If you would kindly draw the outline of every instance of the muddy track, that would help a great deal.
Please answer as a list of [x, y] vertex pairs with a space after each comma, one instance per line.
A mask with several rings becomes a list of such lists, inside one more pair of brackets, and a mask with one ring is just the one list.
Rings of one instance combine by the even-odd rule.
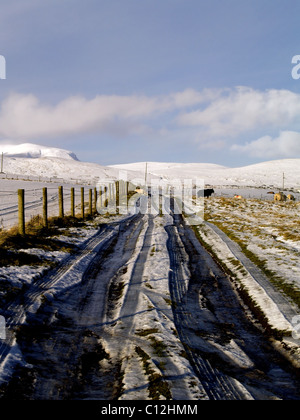
[[0, 362], [4, 360], [15, 341], [15, 335], [13, 331], [17, 329], [24, 321], [28, 315], [32, 306], [34, 306], [45, 295], [43, 294], [60, 281], [63, 276], [74, 268], [76, 264], [93, 253], [94, 250], [100, 243], [103, 250], [109, 243], [111, 237], [113, 236], [111, 227], [105, 227], [84, 243], [76, 253], [65, 258], [57, 267], [41, 278], [36, 280], [30, 287], [24, 287], [24, 291], [15, 299], [7, 304], [6, 308], [2, 308], [6, 318], [7, 336], [6, 341], [0, 341]]
[[[169, 235], [168, 248], [170, 254], [171, 270], [169, 278], [170, 290], [173, 302], [173, 309], [176, 327], [194, 369], [211, 399], [263, 399], [268, 398], [299, 399], [299, 381], [287, 364], [274, 350], [260, 330], [256, 328], [246, 315], [242, 305], [228, 278], [207, 252], [200, 245], [191, 228], [187, 226], [180, 215], [174, 215], [174, 225], [166, 228]], [[188, 267], [190, 274], [189, 282], [184, 282], [183, 264], [188, 254]], [[235, 349], [239, 349], [240, 361], [234, 357]]]
[[[23, 356], [22, 363], [16, 366], [13, 376], [0, 390], [0, 398], [45, 400], [86, 399], [111, 400], [125, 397], [123, 377], [134, 366], [139, 376], [137, 385], [146, 396], [150, 395], [148, 380], [152, 381], [152, 394], [170, 398], [174, 389], [199, 398], [218, 400], [272, 399], [300, 399], [300, 383], [286, 363], [274, 350], [264, 335], [249, 319], [228, 277], [202, 247], [191, 229], [179, 214], [164, 219], [157, 216], [136, 214], [121, 221], [102, 227], [101, 231], [85, 244], [80, 253], [67, 260], [57, 269], [38, 281], [23, 296], [19, 303], [8, 308], [11, 315], [10, 327], [15, 331], [11, 342], [16, 339]], [[164, 242], [158, 244], [166, 262], [165, 286], [157, 290], [145, 270], [151, 263], [153, 243], [159, 225], [165, 236]], [[178, 330], [172, 337], [172, 350], [168, 351], [160, 340], [167, 318], [170, 330]], [[193, 395], [178, 385], [186, 377], [190, 379], [185, 382], [199, 388]], [[65, 277], [78, 279], [65, 288], [59, 287]], [[39, 300], [38, 311], [30, 309]], [[185, 364], [177, 364], [180, 357], [184, 357]], [[178, 352], [175, 359], [173, 353], [177, 345]], [[26, 323], [21, 322], [26, 315]], [[142, 320], [147, 320], [145, 328]]]
[[[195, 314], [191, 312], [191, 308], [197, 310], [199, 295], [199, 283], [198, 279], [192, 284], [185, 284], [184, 277], [181, 264], [184, 259], [182, 246], [178, 241], [178, 234], [176, 231], [176, 226], [171, 226], [166, 228], [169, 235], [168, 249], [170, 253], [171, 269], [169, 280], [170, 282], [170, 291], [173, 304], [173, 308], [175, 324], [181, 340], [184, 345], [190, 361], [206, 392], [210, 399], [218, 400], [221, 399], [244, 399], [242, 395], [229, 377], [225, 377], [218, 369], [212, 366], [207, 358], [202, 357], [195, 345], [198, 341], [197, 333], [201, 335], [201, 329], [197, 330], [197, 323], [195, 319]], [[206, 276], [205, 281], [211, 281], [211, 277]], [[202, 280], [205, 275], [202, 270]]]
[[[11, 346], [16, 340], [28, 366], [16, 366], [12, 380], [2, 387], [0, 398], [11, 398], [24, 399], [67, 399], [92, 397], [94, 390], [89, 387], [92, 374], [95, 389], [103, 391], [97, 393], [96, 398], [105, 399], [115, 397], [117, 379], [119, 375], [118, 366], [110, 366], [108, 362], [99, 376], [96, 368], [101, 361], [108, 361], [108, 356], [99, 342], [109, 283], [130, 257], [135, 248], [135, 244], [143, 224], [141, 215], [137, 214], [120, 222], [105, 226], [81, 248], [80, 252], [64, 260], [59, 267], [40, 279], [16, 301], [12, 302], [7, 309], [7, 323], [8, 337], [1, 347], [1, 357], [5, 357]], [[60, 292], [56, 292], [54, 299], [48, 298], [49, 292], [68, 274], [72, 279], [72, 271], [87, 255], [88, 257], [80, 282]], [[31, 313], [30, 308], [42, 296], [42, 302], [36, 313]], [[111, 258], [117, 256], [117, 263], [111, 264]]]

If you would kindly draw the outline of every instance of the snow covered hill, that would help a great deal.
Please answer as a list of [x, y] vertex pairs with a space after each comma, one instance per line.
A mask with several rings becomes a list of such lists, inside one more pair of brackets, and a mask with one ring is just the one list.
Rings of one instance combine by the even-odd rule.
[[[170, 180], [175, 178], [180, 179], [184, 179], [197, 178], [204, 179], [205, 184], [215, 186], [227, 186], [272, 187], [280, 189], [284, 186], [288, 188], [300, 189], [300, 159], [285, 159], [281, 160], [276, 160], [238, 168], [230, 168], [219, 165], [202, 163], [165, 163], [151, 162], [147, 163], [148, 174], [154, 174]], [[114, 165], [111, 167], [125, 170], [134, 170], [145, 171], [146, 166], [146, 162], [118, 165]]]
[[53, 157], [78, 161], [77, 156], [73, 152], [63, 149], [44, 146], [34, 144], [30, 143], [25, 143], [18, 145], [0, 145], [0, 153], [4, 152], [3, 153], [6, 157], [27, 158], [34, 158]]
[[98, 179], [125, 179], [130, 180], [135, 179], [138, 184], [142, 183], [145, 178], [145, 172], [147, 166], [148, 182], [153, 178], [161, 178], [166, 180], [179, 179], [204, 179], [205, 185], [220, 186], [262, 187], [282, 189], [284, 183], [284, 187], [300, 190], [300, 159], [286, 159], [266, 162], [239, 168], [230, 168], [220, 165], [204, 163], [180, 163], [142, 162], [127, 164], [119, 164], [108, 166], [103, 166], [95, 163], [81, 162], [72, 151], [27, 143], [22, 145], [8, 146], [0, 145], [0, 153], [4, 154], [3, 171], [7, 174], [15, 174], [31, 177], [62, 178], [67, 181], [76, 179], [84, 182], [93, 183]]
[[[97, 183], [97, 179], [119, 179], [120, 169], [103, 166], [95, 163], [81, 162], [73, 152], [67, 150], [37, 145], [29, 143], [18, 145], [0, 145], [0, 157], [2, 152], [4, 157], [3, 162], [3, 173], [2, 178], [11, 175], [18, 175], [19, 179], [27, 179], [31, 177], [36, 178], [59, 178], [71, 183], [75, 180], [85, 183]], [[141, 174], [128, 170], [128, 180], [141, 176]]]

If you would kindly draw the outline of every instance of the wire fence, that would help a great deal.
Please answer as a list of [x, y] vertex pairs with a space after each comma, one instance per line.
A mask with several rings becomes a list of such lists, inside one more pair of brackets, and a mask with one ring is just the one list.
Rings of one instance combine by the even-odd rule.
[[83, 219], [88, 215], [92, 215], [96, 213], [104, 214], [114, 210], [116, 214], [121, 207], [127, 208], [129, 192], [135, 190], [136, 186], [130, 182], [118, 181], [107, 179], [98, 181], [95, 187], [86, 186], [75, 184], [54, 185], [48, 184], [44, 184], [38, 181], [29, 182], [14, 179], [8, 182], [4, 182], [0, 183], [0, 230], [6, 230], [18, 225], [20, 233], [25, 234], [25, 224], [31, 220], [34, 216], [41, 216], [46, 227], [49, 217], [77, 216]]
[[[21, 189], [13, 191], [0, 191], [0, 229], [8, 229], [18, 225], [19, 220], [20, 205], [18, 191], [24, 191], [24, 201], [22, 205], [24, 213], [24, 222], [26, 223], [30, 221], [33, 217], [38, 215], [43, 216], [45, 203], [44, 198], [44, 191], [47, 190], [47, 216], [50, 217], [60, 216], [60, 191], [59, 187], [48, 187]], [[93, 200], [92, 209], [96, 209], [96, 195], [95, 190], [77, 186], [71, 187], [63, 187], [62, 194], [62, 199], [64, 215], [71, 215], [72, 211], [71, 204], [74, 209], [74, 215], [79, 213], [81, 214], [87, 214], [89, 211], [91, 196]], [[84, 206], [84, 213], [82, 209], [83, 204]]]
[[96, 185], [100, 181], [100, 177], [90, 177], [89, 180], [85, 179], [79, 179], [70, 177], [68, 179], [55, 176], [50, 177], [29, 175], [10, 173], [0, 173], [0, 180], [26, 181], [36, 182], [46, 184], [50, 183], [59, 184], [82, 185], [87, 186]]

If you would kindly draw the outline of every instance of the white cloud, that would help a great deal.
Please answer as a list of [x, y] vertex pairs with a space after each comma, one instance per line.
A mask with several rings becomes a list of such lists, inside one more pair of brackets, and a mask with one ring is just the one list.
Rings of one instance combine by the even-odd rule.
[[91, 100], [76, 96], [68, 98], [59, 103], [55, 106], [50, 106], [39, 102], [38, 98], [33, 95], [26, 95], [12, 94], [2, 103], [2, 107], [0, 115], [0, 135], [15, 138], [26, 138], [49, 137], [60, 135], [66, 135], [89, 131], [105, 129], [110, 124], [118, 119], [127, 119], [144, 117], [152, 113], [155, 108], [155, 101], [148, 98], [107, 96], [98, 96]]
[[134, 96], [100, 95], [91, 100], [78, 96], [70, 97], [53, 106], [41, 103], [37, 97], [31, 94], [26, 95], [16, 94], [9, 95], [2, 103], [0, 114], [0, 136], [17, 139], [32, 139], [44, 137], [52, 137], [93, 131], [98, 132], [125, 132], [138, 132], [148, 118], [158, 117], [160, 114], [196, 104], [202, 101], [207, 97], [207, 93], [200, 93], [189, 89], [183, 92], [162, 96], [151, 97], [132, 95]]
[[217, 89], [204, 89], [203, 91], [199, 92], [192, 89], [187, 89], [182, 92], [179, 92], [172, 94], [166, 96], [166, 100], [173, 108], [173, 106], [179, 109], [210, 102], [218, 98], [222, 91], [223, 90]]
[[214, 100], [206, 107], [194, 111], [181, 114], [178, 118], [178, 122], [182, 125], [189, 126], [197, 126], [206, 129], [210, 135], [227, 137], [228, 136], [235, 137], [241, 133], [266, 127], [271, 128], [277, 127], [286, 128], [291, 124], [296, 122], [300, 123], [300, 95], [286, 90], [278, 90], [258, 91], [251, 88], [243, 87], [238, 87], [234, 89], [226, 89]]
[[277, 138], [273, 138], [270, 136], [265, 136], [244, 145], [238, 145], [236, 144], [231, 147], [231, 150], [249, 155], [249, 156], [259, 158], [295, 158], [300, 157], [300, 133], [291, 131], [283, 131]]
[[36, 140], [41, 141], [56, 137], [61, 138], [87, 133], [110, 134], [122, 139], [129, 135], [157, 139], [170, 143], [189, 142], [202, 150], [223, 150], [230, 147], [234, 138], [241, 134], [257, 130], [260, 134], [267, 130], [277, 130], [282, 132], [278, 138], [262, 137], [250, 143], [242, 145], [240, 141], [231, 147], [231, 150], [257, 157], [285, 157], [299, 155], [300, 134], [296, 132], [300, 123], [300, 95], [286, 90], [259, 91], [244, 87], [240, 87], [233, 89], [206, 89], [200, 92], [192, 89], [158, 96], [133, 95], [129, 96], [107, 95], [99, 95], [91, 99], [80, 96], [71, 96], [54, 105], [43, 103], [33, 94], [11, 94], [2, 102], [0, 110], [0, 138], [11, 139], [15, 142]]

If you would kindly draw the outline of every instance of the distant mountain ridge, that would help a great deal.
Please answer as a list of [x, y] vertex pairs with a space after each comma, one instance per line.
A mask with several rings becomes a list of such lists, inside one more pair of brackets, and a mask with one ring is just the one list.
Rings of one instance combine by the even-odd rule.
[[220, 186], [261, 187], [279, 189], [283, 187], [300, 190], [300, 159], [286, 159], [269, 161], [237, 168], [232, 168], [210, 163], [195, 163], [137, 162], [129, 164], [120, 164], [105, 166], [96, 163], [80, 162], [74, 152], [63, 149], [37, 145], [29, 143], [18, 145], [0, 145], [0, 155], [4, 153], [4, 164], [3, 171], [7, 174], [20, 174], [28, 176], [54, 177], [61, 178], [65, 180], [76, 179], [90, 183], [96, 183], [98, 179], [116, 179], [135, 180], [140, 186], [145, 179], [145, 173], [147, 167], [147, 179], [149, 183], [152, 179], [161, 179], [170, 182], [175, 179], [203, 179], [205, 184], [215, 187]]
[[[269, 161], [242, 167], [232, 168], [210, 163], [177, 163], [155, 162], [147, 162], [147, 168], [148, 174], [159, 176], [167, 180], [176, 179], [195, 179], [193, 178], [204, 179], [204, 183], [217, 186], [220, 185], [259, 187], [263, 186], [280, 188], [284, 186], [290, 188], [300, 189], [300, 159], [284, 159], [280, 160]], [[122, 170], [132, 170], [145, 171], [146, 166], [146, 162], [139, 162], [137, 163], [112, 165], [111, 168]]]

